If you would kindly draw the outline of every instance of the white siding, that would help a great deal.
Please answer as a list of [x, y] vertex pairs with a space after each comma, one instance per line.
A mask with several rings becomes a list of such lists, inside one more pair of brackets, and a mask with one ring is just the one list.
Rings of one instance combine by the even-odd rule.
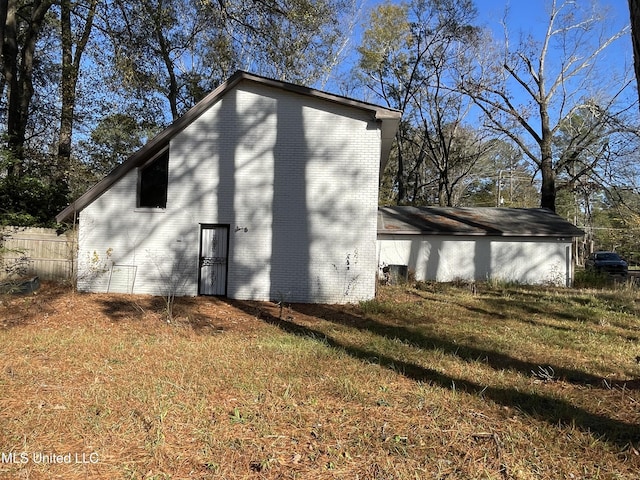
[[134, 293], [165, 294], [170, 288], [184, 295], [197, 295], [199, 240], [199, 224], [221, 224], [230, 226], [227, 296], [239, 299], [337, 303], [356, 301], [373, 297], [375, 291], [377, 194], [380, 151], [380, 130], [369, 114], [357, 109], [257, 84], [242, 82], [172, 140], [170, 146], [168, 199], [166, 210], [136, 210], [137, 170], [131, 171], [80, 214], [78, 287], [82, 290], [106, 292], [113, 263], [120, 281], [111, 283], [111, 289], [123, 291], [121, 276], [129, 278], [132, 269], [117, 266], [135, 266]]
[[474, 280], [478, 281], [495, 280], [511, 281], [526, 284], [537, 284], [546, 283], [564, 286], [570, 285], [572, 277], [571, 254], [571, 242], [549, 239], [448, 236], [394, 235], [380, 235], [378, 243], [378, 258], [380, 267], [387, 265], [407, 265], [417, 280], [453, 281], [458, 280]]

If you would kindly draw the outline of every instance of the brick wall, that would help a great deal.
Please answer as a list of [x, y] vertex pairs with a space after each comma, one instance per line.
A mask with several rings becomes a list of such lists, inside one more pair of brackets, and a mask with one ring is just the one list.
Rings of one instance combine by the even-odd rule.
[[161, 294], [168, 284], [179, 284], [180, 293], [197, 295], [199, 234], [200, 224], [224, 224], [230, 227], [228, 278], [228, 295], [233, 298], [327, 303], [356, 301], [372, 297], [375, 289], [376, 255], [376, 220], [380, 147], [380, 131], [368, 112], [258, 84], [244, 82], [230, 92], [170, 142], [168, 203], [165, 210], [144, 211], [135, 208], [137, 172], [132, 171], [81, 213], [79, 261], [85, 280], [78, 280], [84, 290], [114, 290], [113, 268], [125, 284], [135, 266], [134, 292]]

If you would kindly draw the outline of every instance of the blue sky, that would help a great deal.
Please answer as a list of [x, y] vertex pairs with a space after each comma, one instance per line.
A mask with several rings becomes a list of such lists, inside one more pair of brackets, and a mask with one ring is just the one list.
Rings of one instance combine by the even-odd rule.
[[[548, 16], [546, 8], [551, 0], [476, 0], [476, 4], [480, 21], [495, 31], [498, 35], [503, 36], [503, 28], [500, 23], [507, 5], [509, 9], [507, 23], [512, 41], [516, 41], [522, 31], [533, 33], [536, 38], [541, 39], [548, 24]], [[630, 34], [627, 34], [604, 51], [601, 57], [601, 61], [611, 68], [611, 73], [633, 67], [633, 52]], [[628, 0], [601, 0], [597, 2], [600, 9], [599, 13], [606, 13], [608, 31], [610, 35], [630, 25]], [[590, 4], [590, 0], [575, 0], [576, 4], [586, 7]], [[558, 4], [563, 4], [563, 0], [558, 0]]]
[[[547, 10], [552, 0], [474, 0], [478, 15], [477, 24], [486, 28], [493, 30], [496, 39], [502, 39], [504, 34], [502, 24], [506, 8], [510, 9], [507, 20], [512, 45], [517, 45], [521, 32], [530, 33], [539, 39], [542, 38], [548, 22]], [[610, 25], [610, 33], [616, 32], [628, 26], [629, 22], [628, 0], [594, 0], [602, 12], [606, 12], [607, 21]], [[632, 68], [633, 54], [630, 35], [626, 35], [605, 51], [603, 60], [614, 70], [621, 70]], [[365, 6], [361, 19], [357, 23], [357, 29], [352, 38], [351, 44], [349, 48], [350, 54], [343, 66], [346, 70], [354, 62], [357, 55], [355, 51], [360, 44], [361, 28], [368, 19], [370, 10], [387, 0], [365, 0]], [[592, 0], [575, 0], [575, 3], [583, 7], [591, 4]], [[559, 4], [571, 0], [557, 0]], [[399, 2], [403, 0], [390, 0]]]
[[[548, 20], [546, 6], [550, 5], [550, 0], [475, 0], [479, 21], [483, 24], [502, 35], [502, 27], [500, 23], [504, 15], [505, 8], [509, 8], [508, 25], [512, 33], [516, 35], [518, 31], [535, 31], [545, 27]], [[607, 17], [613, 28], [620, 29], [629, 24], [629, 13], [627, 0], [602, 0], [597, 2], [603, 11], [607, 12]], [[627, 38], [625, 42], [621, 42], [616, 49], [620, 55], [632, 55], [631, 39]], [[588, 5], [591, 0], [576, 0], [577, 4]]]
[[[546, 21], [546, 13], [545, 6], [549, 4], [550, 0], [476, 0], [475, 3], [480, 17], [487, 19], [500, 20], [506, 6], [508, 6], [514, 19], [520, 19], [525, 26], [528, 23], [538, 23]], [[628, 4], [627, 0], [604, 0], [597, 3], [604, 8], [610, 10], [610, 18], [621, 24], [629, 24], [629, 17]], [[576, 0], [576, 3], [587, 5], [590, 0]]]
[[[508, 24], [512, 34], [516, 35], [520, 31], [539, 31], [545, 28], [548, 20], [546, 9], [551, 0], [475, 0], [479, 24], [490, 28], [501, 37], [503, 32], [501, 24], [506, 8], [509, 8]], [[614, 28], [619, 29], [629, 25], [628, 0], [601, 0], [596, 3], [607, 13], [607, 17]], [[617, 55], [632, 56], [631, 40], [628, 38], [616, 46]], [[359, 24], [366, 22], [369, 11], [385, 1], [371, 0], [366, 0], [363, 16]], [[581, 5], [587, 5], [591, 0], [574, 0]], [[360, 40], [355, 38], [355, 47]]]

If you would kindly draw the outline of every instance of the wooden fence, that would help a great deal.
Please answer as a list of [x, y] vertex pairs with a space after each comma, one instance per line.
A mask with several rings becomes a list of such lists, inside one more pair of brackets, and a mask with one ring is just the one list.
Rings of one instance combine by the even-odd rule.
[[[74, 230], [59, 234], [54, 229], [23, 227], [5, 227], [0, 229], [0, 280], [13, 276], [37, 276], [42, 280], [72, 280], [75, 274], [77, 235]], [[7, 272], [12, 271], [12, 275]]]

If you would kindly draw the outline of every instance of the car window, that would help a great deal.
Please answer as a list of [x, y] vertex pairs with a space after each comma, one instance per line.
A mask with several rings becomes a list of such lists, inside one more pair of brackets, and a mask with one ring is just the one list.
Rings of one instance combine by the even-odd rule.
[[597, 259], [602, 260], [612, 261], [615, 260], [620, 260], [620, 258], [616, 253], [612, 253], [608, 252], [606, 253], [602, 253], [597, 255]]

